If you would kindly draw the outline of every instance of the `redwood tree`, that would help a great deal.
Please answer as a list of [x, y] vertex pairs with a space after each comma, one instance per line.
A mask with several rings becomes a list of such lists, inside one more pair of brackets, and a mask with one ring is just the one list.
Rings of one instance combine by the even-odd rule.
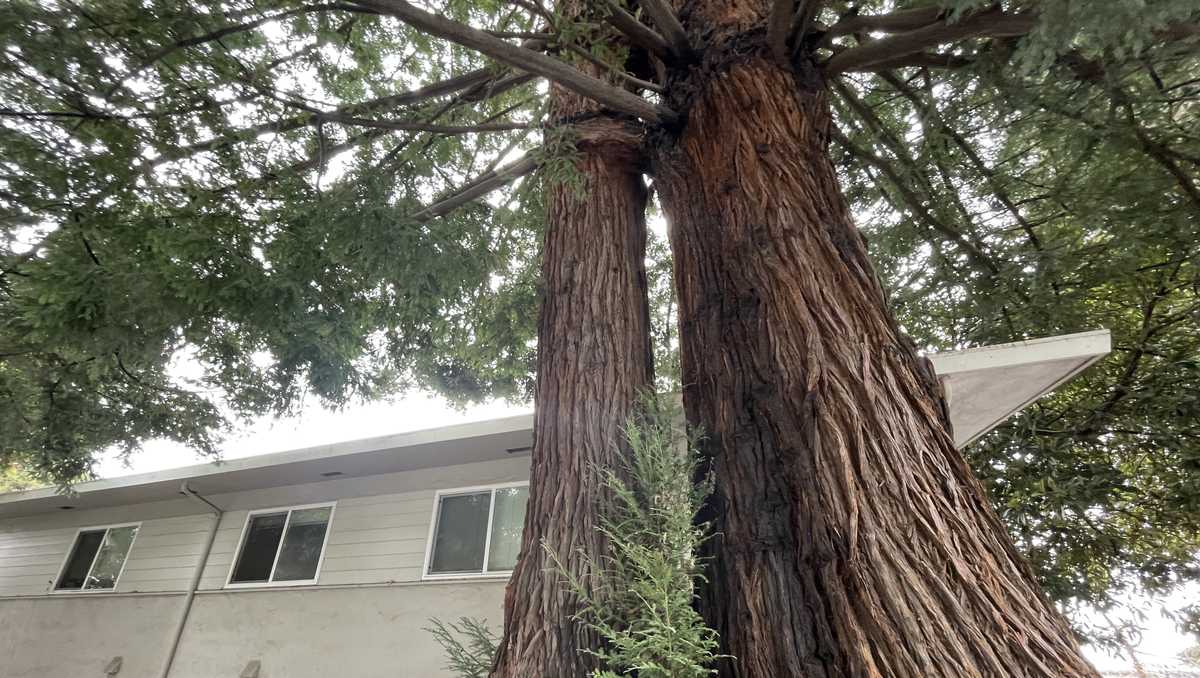
[[[899, 331], [847, 207], [827, 151], [833, 127], [825, 70], [803, 44], [770, 45], [770, 4], [717, 2], [691, 3], [687, 22], [704, 41], [702, 63], [680, 74], [687, 124], [657, 151], [656, 176], [670, 224], [676, 267], [684, 395], [689, 421], [704, 429], [717, 483], [708, 515], [718, 533], [702, 607], [730, 654], [720, 673], [732, 676], [1095, 676], [1062, 618], [1041, 592], [948, 433], [934, 374]], [[833, 59], [853, 60], [852, 50]]]
[[[8, 225], [0, 283], [0, 459], [22, 461], [61, 481], [77, 477], [98, 448], [164, 435], [208, 451], [229, 415], [288, 411], [308, 390], [334, 404], [418, 385], [466, 399], [529, 393], [528, 367], [536, 362], [538, 411], [525, 546], [507, 595], [505, 635], [495, 675], [571, 675], [587, 669], [591, 638], [572, 621], [575, 605], [543, 570], [543, 542], [575, 567], [601, 550], [587, 465], [617, 463], [616, 430], [638, 388], [651, 383], [644, 255], [645, 171], [651, 173], [670, 226], [685, 404], [690, 422], [704, 428], [718, 486], [707, 515], [720, 529], [701, 607], [728, 647], [727, 676], [1091, 675], [1067, 627], [1040, 590], [946, 431], [935, 379], [897, 329], [828, 155], [831, 140], [870, 169], [897, 211], [918, 218], [917, 249], [962, 275], [954, 294], [997, 294], [1028, 269], [1042, 273], [1054, 264], [1037, 231], [985, 161], [951, 124], [939, 127], [990, 189], [986, 199], [962, 200], [944, 157], [914, 157], [850, 74], [873, 73], [935, 128], [939, 72], [963, 72], [962, 95], [987, 87], [996, 73], [1058, 69], [1103, 88], [1130, 132], [1114, 141], [1139, 148], [1175, 186], [1178, 200], [1196, 202], [1195, 153], [1174, 148], [1193, 138], [1171, 127], [1187, 116], [1198, 12], [1193, 3], [1161, 0], [1126, 22], [1104, 17], [1108, 2], [873, 3], [874, 13], [818, 0], [647, 0], [566, 5], [449, 1], [434, 11], [399, 0], [314, 4], [283, 1], [179, 6], [151, 3], [11, 4], [3, 9], [3, 215]], [[1146, 307], [1147, 324], [1134, 355], [1147, 355], [1153, 334], [1189, 315], [1187, 305], [1163, 302], [1189, 280], [1192, 242], [1182, 225], [1151, 270], [1166, 270]], [[1005, 268], [973, 221], [994, 197], [1039, 251], [1036, 261]], [[1144, 128], [1116, 67], [1147, 69], [1168, 113], [1164, 130]], [[1085, 434], [1108, 419], [1134, 383], [1126, 373]], [[1112, 125], [1075, 114], [1091, 130], [1086, 157]], [[180, 356], [198, 358], [202, 372], [177, 375]], [[1151, 550], [1187, 555], [1188, 537]], [[533, 361], [531, 305], [542, 299]], [[943, 206], [932, 202], [935, 180], [951, 188]], [[860, 129], [878, 137], [864, 149]], [[929, 91], [912, 92], [918, 74]]]
[[[520, 558], [506, 590], [503, 634], [492, 674], [514, 676], [585, 675], [596, 666], [595, 657], [579, 651], [597, 644], [594, 633], [570, 620], [581, 608], [553, 573], [551, 554], [572, 573], [584, 572], [588, 562], [600, 562], [607, 550], [598, 517], [601, 469], [622, 469], [629, 462], [622, 429], [638, 398], [654, 386], [645, 259], [647, 191], [642, 178], [641, 126], [602, 109], [591, 100], [551, 84], [549, 120], [553, 130], [569, 125], [574, 148], [567, 176], [546, 180], [547, 225], [542, 255], [542, 296], [537, 337], [538, 356], [530, 492]], [[580, 11], [566, 1], [560, 7], [570, 15]]]

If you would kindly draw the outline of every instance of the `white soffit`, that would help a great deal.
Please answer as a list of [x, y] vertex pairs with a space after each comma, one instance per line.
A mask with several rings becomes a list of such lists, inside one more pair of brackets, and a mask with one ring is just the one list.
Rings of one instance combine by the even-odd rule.
[[0, 519], [53, 511], [63, 506], [82, 509], [178, 499], [182, 481], [188, 481], [200, 494], [213, 495], [256, 489], [368, 476], [500, 459], [528, 454], [532, 443], [532, 414], [520, 415], [337, 443], [81, 483], [75, 486], [71, 495], [61, 495], [53, 486], [0, 495]]
[[956, 445], [961, 448], [977, 439], [1026, 406], [1070, 379], [1111, 351], [1111, 338], [1108, 329], [928, 355], [945, 388]]

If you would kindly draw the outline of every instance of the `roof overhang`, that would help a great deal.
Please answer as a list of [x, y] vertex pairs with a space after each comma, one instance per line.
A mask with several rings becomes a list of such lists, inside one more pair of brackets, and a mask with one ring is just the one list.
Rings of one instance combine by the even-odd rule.
[[1109, 330], [1087, 332], [928, 355], [942, 382], [949, 408], [955, 444], [960, 448], [974, 441], [1026, 406], [1075, 376], [1112, 350]]
[[532, 415], [527, 414], [338, 443], [80, 483], [69, 496], [61, 494], [54, 488], [44, 488], [0, 495], [0, 519], [59, 510], [64, 506], [81, 509], [178, 499], [185, 481], [207, 496], [247, 490], [366, 476], [485, 461], [529, 454], [532, 438]]
[[[215, 462], [77, 484], [70, 495], [61, 495], [52, 487], [0, 495], [0, 519], [56, 511], [63, 506], [85, 509], [176, 499], [185, 480], [205, 495], [211, 495], [492, 460], [528, 454], [532, 441], [533, 415], [528, 414]], [[957, 446], [968, 444], [1034, 400], [1069, 379], [1110, 351], [1109, 332], [1099, 331], [929, 355], [945, 387]]]

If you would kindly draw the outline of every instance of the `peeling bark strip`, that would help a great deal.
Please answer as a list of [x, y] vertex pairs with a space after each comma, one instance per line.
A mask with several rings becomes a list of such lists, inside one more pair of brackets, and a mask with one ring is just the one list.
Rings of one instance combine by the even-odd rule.
[[[1095, 676], [1064, 621], [1041, 592], [945, 429], [912, 348], [900, 334], [843, 199], [826, 149], [831, 123], [824, 87], [776, 62], [762, 46], [719, 68], [703, 69], [695, 83], [679, 83], [690, 99], [685, 128], [658, 151], [656, 179], [671, 228], [677, 286], [685, 405], [690, 423], [704, 427], [717, 485], [707, 516], [720, 536], [709, 544], [713, 560], [701, 608], [734, 659], [720, 667], [721, 675], [760, 678], [922, 678]], [[766, 17], [766, 8], [747, 19], [745, 5], [714, 0], [690, 3], [690, 18], [718, 41], [725, 21], [727, 40]]]
[[[571, 619], [579, 608], [555, 574], [541, 544], [545, 542], [574, 574], [584, 573], [582, 552], [599, 563], [607, 545], [598, 529], [596, 467], [619, 469], [627, 452], [620, 431], [640, 391], [653, 385], [645, 268], [645, 212], [647, 195], [637, 157], [640, 129], [601, 114], [576, 127], [581, 158], [577, 168], [587, 177], [588, 191], [582, 198], [564, 185], [547, 185], [547, 221], [542, 270], [544, 290], [538, 336], [538, 375], [529, 502], [520, 558], [506, 590], [504, 633], [491, 676], [517, 678], [586, 676], [595, 665], [594, 658], [578, 650], [597, 647], [598, 640]], [[597, 110], [594, 104], [555, 85], [551, 90], [553, 119], [574, 119]]]

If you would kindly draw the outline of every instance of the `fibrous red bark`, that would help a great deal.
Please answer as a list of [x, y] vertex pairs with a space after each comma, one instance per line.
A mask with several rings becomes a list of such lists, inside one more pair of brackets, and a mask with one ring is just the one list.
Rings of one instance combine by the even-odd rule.
[[886, 299], [843, 198], [826, 149], [832, 122], [820, 73], [802, 60], [786, 65], [769, 55], [760, 33], [769, 2], [688, 2], [689, 32], [706, 38], [705, 62], [678, 76], [669, 105], [686, 114], [686, 125], [662, 142], [655, 164], [656, 181], [670, 226], [677, 285], [685, 407], [690, 422], [704, 429], [717, 487], [705, 517], [715, 522], [711, 569], [701, 607], [733, 658], [721, 664], [721, 676], [843, 677], [1094, 676], [1066, 623], [1044, 596], [945, 428], [936, 383], [888, 311]]
[[542, 269], [544, 292], [539, 326], [535, 426], [529, 502], [520, 558], [506, 591], [504, 635], [491, 675], [518, 678], [586, 675], [596, 662], [580, 649], [595, 648], [600, 641], [573, 619], [579, 606], [555, 573], [542, 545], [554, 552], [571, 574], [584, 575], [587, 562], [601, 562], [606, 543], [598, 528], [598, 468], [621, 469], [625, 452], [621, 430], [640, 393], [653, 384], [645, 268], [645, 212], [647, 195], [638, 160], [639, 130], [627, 122], [607, 115], [582, 97], [553, 87], [553, 119], [572, 123], [580, 156], [575, 168], [586, 180], [586, 193], [578, 194], [568, 184], [550, 183], [547, 187], [547, 220]]

